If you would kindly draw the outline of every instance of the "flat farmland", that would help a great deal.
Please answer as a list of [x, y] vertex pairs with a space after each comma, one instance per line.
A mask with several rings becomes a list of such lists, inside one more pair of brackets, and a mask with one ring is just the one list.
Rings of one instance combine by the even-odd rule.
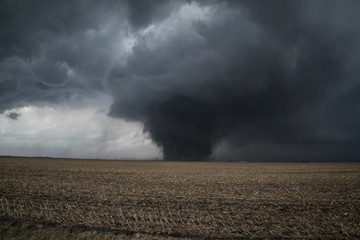
[[57, 239], [183, 239], [276, 238], [360, 238], [360, 163], [244, 163], [192, 162], [136, 161], [115, 161], [1, 157], [0, 162], [0, 239], [50, 238]]

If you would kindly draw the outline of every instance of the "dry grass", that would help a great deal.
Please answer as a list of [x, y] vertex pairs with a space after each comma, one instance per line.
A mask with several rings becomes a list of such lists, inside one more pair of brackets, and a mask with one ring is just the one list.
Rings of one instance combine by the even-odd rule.
[[289, 163], [208, 163], [184, 162], [127, 161], [105, 161], [20, 158], [0, 158], [0, 196], [1, 238], [14, 237], [14, 229], [35, 234], [39, 224], [59, 238], [63, 236], [79, 239], [97, 239], [170, 238], [236, 238], [245, 237], [270, 238], [360, 238], [360, 163], [321, 163], [317, 164]]

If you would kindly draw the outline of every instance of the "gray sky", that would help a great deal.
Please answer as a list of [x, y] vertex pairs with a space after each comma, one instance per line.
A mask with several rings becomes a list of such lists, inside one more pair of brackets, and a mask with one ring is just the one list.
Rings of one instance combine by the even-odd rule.
[[360, 159], [360, 20], [360, 2], [356, 0], [307, 0], [299, 1], [225, 0], [221, 1], [189, 0], [123, 0], [87, 1], [83, 0], [51, 1], [1, 0], [0, 17], [0, 154], [5, 155], [146, 159], [150, 158], [249, 161], [352, 161]]

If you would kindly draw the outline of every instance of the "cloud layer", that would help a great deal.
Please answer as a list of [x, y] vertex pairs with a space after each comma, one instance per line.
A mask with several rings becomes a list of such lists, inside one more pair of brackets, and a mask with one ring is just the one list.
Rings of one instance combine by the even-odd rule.
[[100, 5], [94, 1], [2, 1], [0, 36], [0, 112], [27, 105], [44, 106], [51, 104], [73, 104], [77, 99], [88, 98], [98, 93], [107, 94], [114, 99], [109, 113], [111, 117], [142, 123], [145, 131], [162, 150], [166, 159], [205, 159], [211, 156], [219, 160], [333, 160], [360, 160], [360, 152], [356, 147], [360, 142], [360, 67], [360, 28], [358, 18], [360, 3], [356, 1], [270, 1], [162, 1], [103, 1]]
[[135, 159], [157, 159], [162, 156], [158, 148], [152, 144], [148, 136], [143, 134], [141, 124], [126, 122], [120, 119], [109, 118], [103, 106], [108, 106], [111, 102], [109, 98], [105, 96], [93, 96], [93, 99], [84, 99], [70, 104], [62, 104], [50, 105], [46, 107], [38, 107], [30, 106], [17, 109], [17, 113], [20, 114], [15, 121], [11, 116], [12, 112], [5, 111], [6, 115], [0, 115], [0, 151], [1, 155], [29, 156], [43, 156], [77, 158]]

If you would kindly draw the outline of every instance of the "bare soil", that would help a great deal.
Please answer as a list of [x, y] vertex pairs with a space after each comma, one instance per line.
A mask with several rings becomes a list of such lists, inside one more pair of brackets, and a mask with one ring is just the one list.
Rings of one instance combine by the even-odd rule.
[[54, 239], [172, 239], [182, 238], [193, 239], [267, 238], [347, 238], [360, 239], [360, 163], [236, 163], [194, 162], [132, 161], [117, 161], [29, 158], [12, 158], [2, 157], [0, 163], [0, 239], [27, 239], [31, 236], [45, 235]]

